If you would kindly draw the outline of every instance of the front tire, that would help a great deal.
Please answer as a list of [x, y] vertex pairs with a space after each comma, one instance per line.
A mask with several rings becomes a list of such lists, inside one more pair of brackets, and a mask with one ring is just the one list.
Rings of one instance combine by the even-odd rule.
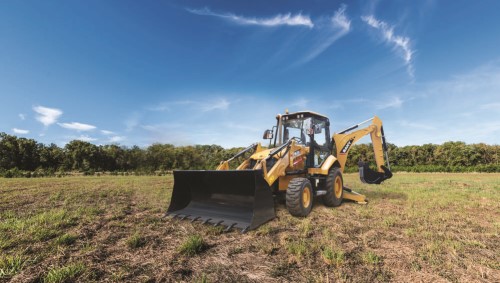
[[325, 183], [326, 188], [326, 193], [323, 197], [323, 201], [326, 206], [333, 207], [339, 206], [342, 202], [343, 198], [343, 181], [342, 174], [339, 167], [335, 167], [330, 170]]
[[312, 208], [313, 202], [313, 193], [312, 186], [310, 182], [307, 178], [295, 178], [290, 181], [286, 193], [286, 206], [291, 215], [301, 217], [306, 217], [310, 212]]

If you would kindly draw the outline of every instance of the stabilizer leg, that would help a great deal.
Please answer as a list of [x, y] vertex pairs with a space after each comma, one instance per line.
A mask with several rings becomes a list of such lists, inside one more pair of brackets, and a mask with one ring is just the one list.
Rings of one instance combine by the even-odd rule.
[[353, 201], [359, 204], [363, 204], [363, 205], [368, 203], [368, 200], [365, 195], [363, 195], [352, 190], [346, 187], [343, 187], [343, 198], [346, 199]]

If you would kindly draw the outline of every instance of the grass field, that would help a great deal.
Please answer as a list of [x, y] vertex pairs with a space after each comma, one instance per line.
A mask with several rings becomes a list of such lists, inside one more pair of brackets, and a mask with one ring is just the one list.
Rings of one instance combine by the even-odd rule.
[[302, 219], [291, 217], [282, 203], [277, 203], [277, 218], [256, 230], [243, 234], [237, 231], [222, 233], [223, 229], [190, 222], [161, 218], [169, 203], [173, 182], [172, 177], [80, 177], [29, 179], [0, 179], [0, 281], [24, 282], [123, 281], [151, 282], [160, 281], [217, 282], [225, 281], [242, 282], [248, 281], [263, 282], [374, 282], [378, 281], [413, 282], [500, 282], [500, 174], [410, 174], [400, 173], [380, 186], [363, 185], [355, 174], [348, 174], [344, 177], [346, 185], [367, 195], [370, 200], [368, 205], [345, 203], [339, 208], [327, 208], [317, 201], [309, 218]]

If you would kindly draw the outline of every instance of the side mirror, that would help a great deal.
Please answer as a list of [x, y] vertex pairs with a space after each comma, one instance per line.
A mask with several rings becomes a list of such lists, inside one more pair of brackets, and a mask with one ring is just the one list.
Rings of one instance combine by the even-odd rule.
[[263, 135], [263, 139], [269, 139], [269, 140], [273, 139], [273, 131], [268, 129], [267, 131], [266, 129]]

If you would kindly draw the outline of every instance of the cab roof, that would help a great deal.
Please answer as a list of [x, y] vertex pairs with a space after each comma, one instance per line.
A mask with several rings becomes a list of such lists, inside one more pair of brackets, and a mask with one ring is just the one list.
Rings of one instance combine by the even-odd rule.
[[284, 114], [283, 113], [282, 117], [286, 117], [289, 119], [307, 118], [310, 117], [314, 118], [318, 120], [325, 121], [329, 121], [328, 117], [318, 113], [310, 111], [301, 111], [292, 113]]

